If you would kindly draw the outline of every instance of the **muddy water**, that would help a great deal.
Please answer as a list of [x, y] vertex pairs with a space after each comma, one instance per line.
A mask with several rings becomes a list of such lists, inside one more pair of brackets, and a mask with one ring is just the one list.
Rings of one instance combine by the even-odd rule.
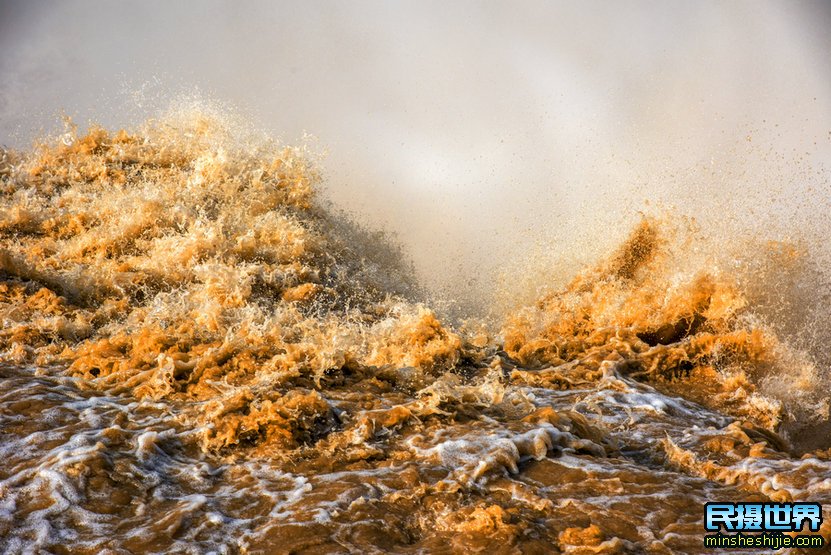
[[[0, 309], [3, 318], [0, 393], [0, 544], [8, 552], [97, 553], [166, 552], [219, 553], [702, 553], [703, 503], [718, 500], [819, 501], [831, 512], [831, 459], [826, 372], [811, 354], [789, 344], [774, 323], [761, 317], [751, 287], [753, 275], [732, 266], [729, 273], [693, 257], [682, 231], [660, 218], [644, 219], [607, 259], [575, 272], [574, 280], [490, 325], [454, 325], [428, 307], [402, 256], [382, 240], [330, 211], [315, 198], [316, 173], [305, 152], [246, 135], [215, 114], [184, 111], [118, 134], [97, 128], [80, 137], [70, 125], [65, 135], [26, 152], [4, 152], [0, 230]], [[799, 267], [800, 251], [770, 244], [753, 256]]]

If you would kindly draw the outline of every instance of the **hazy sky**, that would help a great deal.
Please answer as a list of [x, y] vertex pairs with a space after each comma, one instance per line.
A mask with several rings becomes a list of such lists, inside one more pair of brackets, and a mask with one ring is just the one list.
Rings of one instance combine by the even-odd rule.
[[586, 258], [613, 244], [646, 204], [671, 204], [705, 222], [739, 221], [748, 226], [778, 218], [779, 231], [826, 214], [831, 139], [831, 2], [644, 2], [16, 2], [0, 1], [0, 143], [20, 147], [54, 125], [63, 110], [82, 124], [92, 120], [111, 126], [131, 125], [197, 87], [204, 95], [235, 107], [258, 126], [292, 143], [308, 131], [329, 154], [323, 163], [327, 196], [371, 225], [397, 233], [429, 285], [466, 289], [461, 297], [481, 294], [496, 270], [533, 255], [564, 261]]

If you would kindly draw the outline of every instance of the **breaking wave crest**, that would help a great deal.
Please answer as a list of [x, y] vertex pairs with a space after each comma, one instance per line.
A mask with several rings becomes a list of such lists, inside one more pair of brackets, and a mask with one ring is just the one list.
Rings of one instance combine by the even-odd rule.
[[[0, 475], [7, 547], [35, 544], [55, 549], [71, 535], [81, 551], [136, 548], [186, 550], [392, 550], [541, 549], [555, 544], [566, 553], [678, 552], [697, 549], [701, 503], [714, 498], [828, 500], [831, 465], [827, 369], [798, 332], [811, 326], [796, 306], [780, 311], [776, 291], [805, 304], [796, 294], [813, 275], [810, 260], [797, 244], [767, 244], [750, 251], [702, 256], [687, 220], [659, 214], [643, 218], [615, 253], [527, 306], [513, 308], [495, 327], [473, 319], [461, 323], [431, 309], [405, 257], [397, 248], [317, 199], [314, 154], [242, 130], [221, 113], [184, 108], [132, 130], [112, 133], [96, 126], [81, 136], [69, 121], [65, 134], [25, 152], [4, 151], [0, 174], [0, 301], [3, 377], [3, 454], [11, 464]], [[51, 433], [34, 415], [50, 414]], [[120, 500], [100, 509], [101, 496]], [[127, 523], [135, 533], [118, 534]]]

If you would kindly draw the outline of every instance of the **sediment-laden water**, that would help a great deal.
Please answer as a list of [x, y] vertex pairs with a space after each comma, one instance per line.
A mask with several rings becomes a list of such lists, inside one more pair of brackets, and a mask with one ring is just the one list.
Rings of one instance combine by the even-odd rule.
[[[317, 174], [305, 151], [249, 137], [214, 115], [182, 111], [129, 131], [74, 130], [25, 152], [4, 151], [0, 174], [0, 545], [6, 552], [41, 553], [701, 553], [705, 501], [818, 501], [831, 515], [831, 460], [827, 370], [766, 317], [776, 296], [770, 275], [804, 271], [806, 253], [790, 243], [765, 244], [728, 267], [705, 262], [677, 218], [646, 217], [608, 258], [589, 268], [574, 268], [574, 279], [563, 288], [544, 288], [535, 304], [516, 307], [497, 322], [452, 321], [433, 309], [401, 253], [316, 198]], [[831, 539], [831, 519], [820, 532]]]

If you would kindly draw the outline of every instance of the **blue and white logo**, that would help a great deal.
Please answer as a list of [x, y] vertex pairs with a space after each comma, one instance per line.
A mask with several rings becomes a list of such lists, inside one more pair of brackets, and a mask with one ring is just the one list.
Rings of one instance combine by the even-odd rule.
[[777, 531], [782, 532], [801, 531], [806, 522], [811, 532], [819, 531], [822, 521], [822, 508], [818, 503], [797, 502], [793, 503], [705, 503], [705, 528], [709, 531], [718, 531], [722, 529], [726, 531]]

